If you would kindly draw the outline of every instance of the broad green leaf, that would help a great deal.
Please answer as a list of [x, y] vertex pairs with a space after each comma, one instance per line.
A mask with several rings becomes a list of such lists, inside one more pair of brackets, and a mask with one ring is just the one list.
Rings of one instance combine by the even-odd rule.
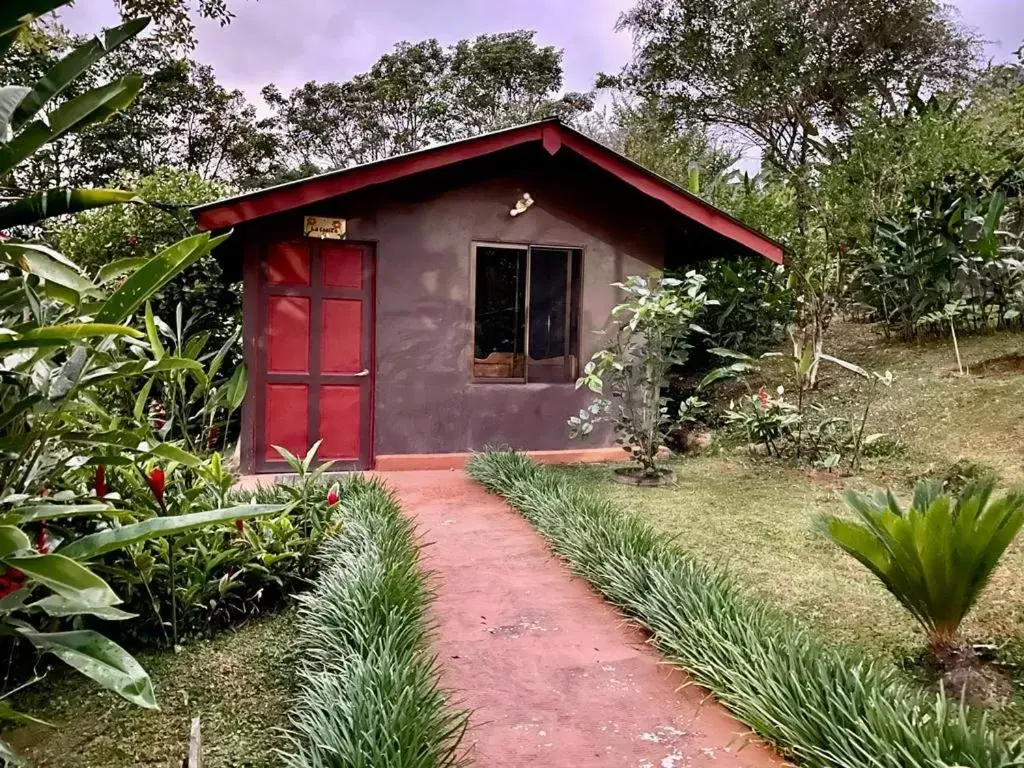
[[148, 449], [145, 453], [152, 456], [175, 462], [191, 467], [196, 467], [201, 466], [202, 460], [196, 456], [181, 448], [173, 444], [167, 443], [160, 443]]
[[240, 407], [244, 399], [248, 385], [248, 378], [247, 369], [244, 364], [239, 364], [236, 368], [226, 386], [226, 395], [228, 408], [235, 411]]
[[7, 85], [9, 86], [0, 86], [0, 141], [7, 139], [11, 118], [19, 104], [26, 95], [31, 92], [30, 88], [23, 86]]
[[24, 272], [36, 275], [48, 283], [52, 282], [70, 289], [79, 294], [93, 290], [92, 284], [76, 266], [62, 255], [51, 249], [41, 245], [35, 244], [0, 242], [0, 262], [5, 262]]
[[104, 504], [90, 504], [68, 505], [48, 504], [30, 505], [15, 507], [0, 514], [0, 523], [5, 524], [15, 523], [20, 524], [41, 520], [59, 519], [82, 516], [105, 515], [111, 514], [115, 516], [122, 514], [118, 509]]
[[112, 51], [141, 32], [150, 23], [146, 17], [132, 20], [107, 30], [77, 48], [58, 62], [39, 80], [20, 103], [13, 115], [12, 126], [14, 130], [33, 118], [45, 104]]
[[0, 34], [5, 34], [19, 30], [33, 20], [69, 3], [70, 0], [8, 0], [0, 6]]
[[86, 92], [66, 102], [43, 119], [36, 120], [28, 125], [8, 143], [0, 146], [0, 177], [7, 174], [42, 147], [67, 133], [79, 130], [91, 124], [105, 120], [126, 107], [132, 102], [142, 87], [142, 78], [137, 75], [130, 75]]
[[60, 215], [74, 214], [79, 212], [112, 205], [144, 202], [135, 193], [126, 191], [109, 189], [68, 189], [64, 188], [43, 191], [9, 204], [0, 208], [0, 227], [7, 228], [31, 224]]
[[155, 360], [159, 360], [165, 356], [165, 350], [159, 336], [151, 304], [148, 300], [145, 306], [145, 323], [150, 346]]
[[87, 630], [52, 633], [42, 633], [27, 629], [19, 629], [22, 635], [41, 650], [52, 653], [69, 665], [109, 690], [140, 706], [151, 709], [157, 709], [152, 683], [145, 671], [127, 651], [97, 632]]
[[[15, 722], [26, 724], [33, 724], [47, 726], [51, 726], [48, 722], [34, 717], [30, 715], [14, 710], [6, 700], [0, 700], [0, 721]], [[0, 756], [2, 756], [3, 752], [0, 752]]]
[[136, 618], [137, 614], [124, 611], [112, 606], [98, 605], [85, 603], [58, 595], [51, 595], [26, 605], [26, 608], [38, 608], [53, 617], [66, 617], [80, 615], [92, 615], [105, 620], [120, 621]]
[[147, 264], [136, 271], [108, 298], [95, 317], [96, 322], [122, 322], [140, 307], [170, 280], [208, 253], [227, 238], [228, 234], [212, 238], [207, 232], [182, 240], [154, 256]]
[[0, 559], [12, 553], [24, 550], [31, 549], [31, 541], [28, 536], [17, 527], [10, 525], [0, 525]]
[[62, 553], [69, 557], [79, 559], [89, 559], [126, 546], [148, 540], [167, 536], [208, 525], [280, 514], [288, 508], [283, 505], [241, 505], [239, 506], [177, 516], [154, 517], [138, 523], [95, 533], [72, 542], [61, 549]]
[[103, 579], [78, 562], [63, 554], [6, 555], [3, 560], [7, 565], [16, 568], [61, 596], [80, 603], [98, 606], [111, 606], [120, 603], [120, 599]]
[[111, 281], [148, 263], [149, 259], [144, 257], [131, 257], [116, 260], [109, 263], [100, 268], [96, 276], [96, 284], [103, 285]]

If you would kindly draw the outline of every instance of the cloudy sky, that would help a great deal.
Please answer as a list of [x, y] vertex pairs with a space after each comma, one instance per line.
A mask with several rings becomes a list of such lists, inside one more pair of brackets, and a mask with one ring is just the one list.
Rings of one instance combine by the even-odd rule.
[[[224, 30], [213, 24], [200, 22], [196, 58], [214, 66], [219, 80], [226, 85], [241, 88], [255, 98], [261, 86], [273, 81], [285, 91], [308, 80], [343, 80], [366, 69], [398, 40], [414, 41], [434, 37], [446, 43], [481, 34], [525, 28], [537, 30], [539, 42], [565, 49], [566, 87], [577, 91], [591, 88], [595, 72], [616, 70], [630, 57], [630, 37], [613, 29], [620, 13], [632, 4], [629, 0], [371, 0], [235, 0], [236, 20]], [[987, 56], [999, 60], [1009, 59], [1024, 39], [1024, 0], [955, 0], [963, 21], [988, 41]], [[66, 22], [76, 31], [91, 32], [116, 20], [111, 0], [80, 0], [66, 14]]]

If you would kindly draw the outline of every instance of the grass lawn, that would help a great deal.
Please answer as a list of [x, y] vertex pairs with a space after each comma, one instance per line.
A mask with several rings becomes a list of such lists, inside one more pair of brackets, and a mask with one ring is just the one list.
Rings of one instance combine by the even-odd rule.
[[153, 679], [160, 711], [148, 711], [134, 706], [76, 676], [63, 674], [39, 684], [16, 704], [57, 726], [54, 730], [38, 727], [8, 730], [7, 738], [38, 767], [119, 768], [138, 765], [179, 766], [187, 751], [191, 717], [201, 716], [204, 768], [269, 768], [281, 763], [271, 750], [280, 743], [275, 727], [283, 725], [290, 687], [285, 639], [290, 633], [295, 614], [289, 611], [208, 640], [192, 642], [177, 654], [153, 653], [137, 655]]
[[[840, 327], [834, 355], [877, 371], [891, 370], [896, 378], [892, 389], [882, 391], [869, 421], [868, 432], [886, 432], [904, 447], [896, 456], [868, 460], [860, 476], [851, 478], [755, 459], [743, 449], [725, 445], [672, 462], [679, 480], [675, 486], [657, 489], [638, 489], [610, 482], [608, 467], [582, 466], [564, 469], [599, 487], [622, 506], [645, 517], [659, 529], [678, 536], [682, 544], [702, 558], [723, 562], [750, 589], [802, 619], [822, 635], [898, 661], [918, 656], [925, 640], [907, 614], [865, 569], [825, 539], [814, 524], [823, 513], [845, 511], [842, 494], [846, 488], [864, 489], [887, 485], [909, 494], [913, 478], [925, 474], [942, 475], [959, 458], [992, 467], [1008, 485], [1024, 481], [1024, 365], [1011, 356], [1024, 353], [1024, 334], [1001, 334], [963, 339], [960, 350], [971, 374], [959, 377], [950, 343], [885, 344], [862, 325]], [[1006, 644], [1004, 655], [1024, 663], [1024, 537], [1018, 537], [964, 627], [970, 638]], [[841, 411], [855, 409], [861, 382], [834, 367], [825, 369], [818, 398]], [[786, 379], [768, 372], [758, 384], [791, 386]], [[1019, 668], [1014, 675], [1024, 684]]]

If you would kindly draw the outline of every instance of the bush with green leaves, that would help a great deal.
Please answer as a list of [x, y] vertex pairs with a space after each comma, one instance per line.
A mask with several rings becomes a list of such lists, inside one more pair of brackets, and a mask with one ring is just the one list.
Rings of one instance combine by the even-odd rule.
[[[130, 190], [147, 203], [108, 207], [81, 212], [56, 224], [45, 235], [56, 248], [88, 271], [97, 271], [112, 263], [126, 265], [141, 263], [184, 237], [196, 234], [195, 223], [188, 211], [189, 207], [227, 196], [234, 190], [222, 183], [204, 180], [197, 173], [161, 167], [151, 175], [142, 177], [125, 172], [115, 181], [118, 185]], [[168, 281], [152, 299], [156, 317], [173, 318], [178, 305], [187, 306], [192, 333], [209, 333], [212, 345], [221, 346], [241, 325], [241, 291], [237, 279], [232, 283], [215, 257], [208, 255], [195, 264], [187, 274]], [[235, 349], [226, 363], [229, 375], [239, 357]]]
[[[143, 668], [122, 648], [94, 629], [50, 630], [56, 621], [127, 620], [133, 616], [117, 607], [122, 599], [89, 564], [113, 551], [209, 524], [281, 513], [281, 505], [189, 510], [172, 516], [104, 494], [81, 494], [71, 486], [84, 467], [131, 466], [144, 473], [154, 498], [163, 493], [164, 474], [157, 462], [199, 463], [197, 458], [175, 445], [154, 440], [148, 427], [103, 407], [112, 389], [167, 370], [191, 365], [170, 356], [156, 363], [131, 357], [126, 350], [145, 336], [130, 320], [156, 292], [210, 252], [222, 240], [203, 233], [172, 244], [144, 262], [88, 274], [63, 255], [38, 242], [8, 236], [12, 232], [32, 238], [43, 221], [54, 216], [139, 201], [134, 192], [98, 189], [53, 189], [36, 192], [13, 190], [0, 207], [0, 392], [0, 623], [4, 636], [54, 656], [128, 700], [145, 707], [156, 707], [151, 683]], [[75, 48], [32, 86], [0, 86], [0, 179], [7, 180], [18, 166], [56, 140], [110, 117], [132, 101], [143, 85], [140, 78], [131, 74], [64, 99], [62, 93], [107, 54], [140, 32], [148, 20], [128, 21]], [[0, 56], [7, 56], [32, 21], [65, 4], [67, 0], [13, 0], [0, 7]], [[1, 701], [0, 720], [26, 720], [5, 701]], [[0, 740], [0, 760], [18, 760], [8, 745]]]
[[943, 492], [940, 484], [929, 479], [918, 482], [911, 505], [905, 510], [891, 491], [868, 494], [849, 492], [845, 498], [858, 520], [828, 516], [821, 523], [833, 541], [872, 572], [923, 628], [928, 635], [931, 654], [942, 667], [972, 655], [959, 634], [960, 625], [978, 599], [1003, 554], [1024, 524], [1024, 494], [1015, 491], [993, 499], [995, 482], [992, 478], [973, 482], [955, 496]]
[[378, 482], [357, 477], [347, 485], [345, 524], [340, 536], [327, 540], [319, 554], [324, 568], [312, 591], [303, 595], [297, 626], [297, 688], [291, 712], [288, 745], [281, 753], [282, 765], [292, 768], [328, 768], [332, 766], [387, 766], [391, 768], [434, 768], [463, 765], [460, 744], [467, 725], [467, 714], [452, 707], [451, 696], [439, 687], [439, 669], [430, 646], [428, 607], [431, 593], [418, 563], [418, 551], [413, 524], [401, 511], [393, 496]]
[[931, 694], [909, 684], [893, 667], [867, 660], [854, 651], [822, 642], [792, 619], [743, 591], [723, 569], [693, 559], [680, 541], [658, 533], [650, 525], [552, 469], [539, 467], [524, 455], [511, 451], [474, 455], [467, 469], [472, 477], [491, 491], [500, 494], [531, 522], [570, 566], [623, 612], [650, 632], [655, 646], [709, 690], [740, 719], [786, 755], [806, 768], [935, 768], [939, 766], [1006, 768], [1024, 761], [1024, 745], [1005, 743], [988, 725], [985, 717], [937, 693]]
[[630, 275], [624, 283], [613, 284], [626, 294], [626, 300], [611, 311], [616, 321], [607, 346], [595, 354], [585, 366], [575, 388], [586, 387], [601, 396], [569, 419], [570, 434], [575, 437], [584, 437], [592, 432], [596, 424], [605, 421], [613, 422], [617, 442], [625, 448], [643, 476], [658, 476], [658, 453], [665, 444], [667, 434], [680, 420], [680, 411], [673, 413], [666, 391], [671, 370], [686, 363], [691, 348], [690, 337], [703, 330], [694, 322], [707, 305], [715, 303], [706, 296], [704, 276], [692, 271], [681, 278], [653, 275], [648, 278]]

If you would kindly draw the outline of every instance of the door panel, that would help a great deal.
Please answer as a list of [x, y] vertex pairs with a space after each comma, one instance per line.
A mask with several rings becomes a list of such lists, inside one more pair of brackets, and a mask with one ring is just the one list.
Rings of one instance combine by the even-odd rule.
[[354, 374], [362, 371], [362, 335], [361, 331], [362, 301], [355, 299], [324, 299], [322, 306], [322, 331], [320, 339], [321, 348], [320, 352], [321, 372], [326, 373]]
[[319, 415], [319, 434], [323, 441], [319, 454], [325, 459], [348, 460], [358, 460], [360, 453], [361, 414], [360, 389], [359, 385], [326, 385], [321, 387]]
[[308, 240], [268, 244], [262, 263], [260, 327], [254, 386], [256, 399], [253, 450], [257, 471], [281, 471], [286, 467], [272, 445], [280, 445], [302, 456], [313, 442], [323, 439], [318, 457], [337, 461], [337, 469], [364, 469], [372, 465], [373, 331], [373, 252], [368, 246]]
[[363, 282], [363, 249], [358, 247], [339, 245], [334, 245], [327, 250], [323, 263], [323, 284], [327, 287], [361, 289]]
[[267, 300], [267, 370], [271, 373], [306, 373], [310, 371], [309, 362], [310, 297], [270, 295]]
[[278, 445], [302, 457], [310, 446], [308, 424], [309, 384], [276, 384], [270, 383], [266, 388], [265, 412], [266, 438], [263, 459], [267, 461], [280, 461], [280, 456], [273, 446]]
[[309, 285], [311, 272], [310, 264], [311, 256], [308, 246], [303, 243], [286, 243], [275, 244], [268, 254], [265, 271], [267, 284], [278, 286], [304, 286]]

